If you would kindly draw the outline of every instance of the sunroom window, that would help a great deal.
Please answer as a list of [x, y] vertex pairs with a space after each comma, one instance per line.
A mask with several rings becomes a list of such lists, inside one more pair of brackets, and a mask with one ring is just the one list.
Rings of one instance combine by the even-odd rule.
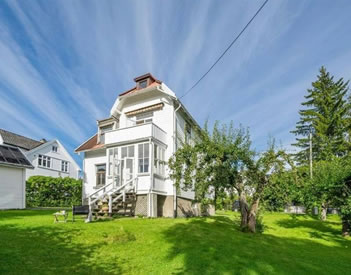
[[154, 147], [154, 170], [156, 174], [163, 176], [165, 175], [165, 149], [160, 147], [160, 146], [155, 144]]
[[139, 144], [138, 147], [138, 172], [141, 173], [148, 173], [149, 171], [149, 149], [150, 145], [149, 143], [145, 143], [143, 144]]

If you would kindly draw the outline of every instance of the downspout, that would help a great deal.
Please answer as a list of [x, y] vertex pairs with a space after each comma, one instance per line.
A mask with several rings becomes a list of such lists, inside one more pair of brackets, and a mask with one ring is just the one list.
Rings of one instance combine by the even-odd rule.
[[[173, 117], [173, 155], [176, 151], [176, 141], [177, 143], [176, 136], [176, 130], [177, 132], [176, 125], [176, 114], [177, 112], [181, 107], [182, 106], [180, 102], [179, 101], [179, 106], [174, 110]], [[173, 202], [173, 217], [176, 218], [177, 216], [177, 189], [175, 184], [172, 185], [174, 185], [173, 188], [174, 195]]]
[[153, 145], [151, 137], [149, 140], [150, 148], [149, 150], [151, 150], [150, 155], [150, 159], [149, 163], [150, 167], [150, 178], [149, 195], [149, 216], [152, 217], [153, 217], [153, 202], [152, 195], [151, 193], [154, 179], [153, 170], [153, 152], [154, 150]]

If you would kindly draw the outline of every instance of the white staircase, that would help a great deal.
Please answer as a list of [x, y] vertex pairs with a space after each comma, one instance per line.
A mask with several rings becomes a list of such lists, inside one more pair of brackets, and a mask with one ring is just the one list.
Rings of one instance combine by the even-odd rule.
[[89, 195], [88, 199], [89, 211], [88, 217], [85, 222], [91, 222], [93, 218], [93, 211], [99, 207], [98, 203], [102, 201], [108, 201], [109, 210], [108, 213], [111, 214], [113, 213], [113, 204], [120, 202], [124, 204], [126, 201], [126, 196], [131, 193], [136, 194], [138, 177], [135, 177], [125, 181], [122, 185], [118, 186], [118, 178], [114, 176], [114, 180], [108, 184], [100, 188], [93, 193]]

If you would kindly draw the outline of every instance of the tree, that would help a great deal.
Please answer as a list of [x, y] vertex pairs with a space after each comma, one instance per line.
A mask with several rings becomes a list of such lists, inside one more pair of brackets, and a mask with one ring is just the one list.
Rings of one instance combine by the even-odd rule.
[[314, 171], [315, 171], [313, 179], [307, 181], [304, 191], [306, 195], [306, 204], [312, 206], [316, 205], [329, 204], [340, 209], [340, 211], [342, 222], [342, 234], [346, 236], [350, 235], [351, 225], [351, 161], [350, 157], [340, 158], [333, 157], [332, 161], [319, 161], [314, 164]]
[[[270, 149], [258, 158], [255, 153], [251, 148], [251, 143], [248, 130], [241, 127], [235, 129], [232, 124], [220, 126], [217, 121], [211, 134], [205, 126], [205, 130], [199, 130], [198, 134], [199, 138], [193, 147], [188, 144], [184, 144], [183, 148], [179, 149], [169, 161], [169, 165], [171, 172], [171, 178], [175, 180], [177, 188], [187, 189], [191, 188], [195, 191], [196, 199], [200, 201], [211, 193], [213, 194], [214, 204], [216, 204], [218, 192], [228, 191], [233, 189], [237, 191], [239, 198], [241, 213], [241, 228], [252, 232], [256, 231], [257, 214], [259, 209], [259, 203], [262, 198], [263, 192], [270, 182], [269, 176], [269, 172], [285, 169], [287, 156], [283, 151], [276, 152], [273, 144]], [[249, 195], [251, 199], [249, 204], [247, 199]]]
[[301, 104], [306, 108], [299, 111], [300, 119], [296, 125], [296, 129], [292, 132], [297, 136], [295, 146], [302, 148], [296, 156], [299, 163], [306, 164], [309, 159], [309, 134], [312, 133], [313, 155], [313, 160], [326, 160], [330, 159], [334, 156], [345, 156], [349, 151], [350, 143], [346, 136], [350, 129], [350, 116], [351, 104], [347, 97], [348, 89], [348, 81], [344, 82], [343, 77], [334, 82], [334, 77], [329, 74], [322, 66], [316, 82], [312, 82], [312, 88], [307, 90], [308, 94], [305, 96], [306, 101]]

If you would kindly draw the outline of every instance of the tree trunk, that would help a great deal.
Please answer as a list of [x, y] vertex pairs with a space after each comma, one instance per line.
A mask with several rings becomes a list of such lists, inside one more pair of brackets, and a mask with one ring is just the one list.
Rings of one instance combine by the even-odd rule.
[[321, 213], [320, 217], [322, 221], [325, 221], [327, 218], [327, 205], [324, 203], [322, 203], [321, 209]]
[[257, 215], [259, 204], [259, 198], [257, 198], [253, 203], [250, 210], [248, 218], [248, 228], [250, 232], [255, 233], [256, 231], [256, 221]]
[[248, 225], [248, 218], [249, 208], [246, 200], [246, 196], [244, 192], [243, 191], [239, 191], [239, 203], [241, 214], [241, 223], [240, 225], [241, 229], [245, 229]]
[[350, 236], [351, 232], [351, 224], [349, 220], [342, 220], [342, 236], [346, 237]]

